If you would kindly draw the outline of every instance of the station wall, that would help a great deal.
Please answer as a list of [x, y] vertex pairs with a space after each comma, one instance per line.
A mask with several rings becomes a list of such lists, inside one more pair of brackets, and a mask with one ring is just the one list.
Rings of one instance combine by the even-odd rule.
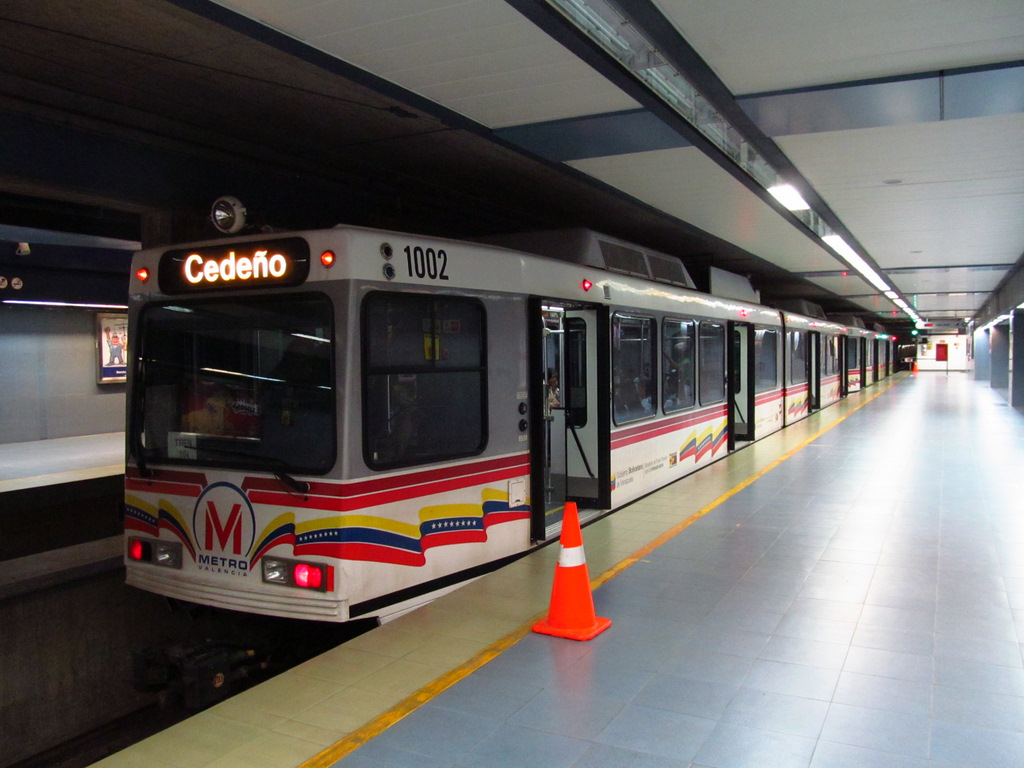
[[962, 335], [930, 335], [919, 341], [917, 362], [920, 371], [964, 371], [970, 369], [970, 361], [968, 353], [969, 336]]
[[121, 431], [125, 424], [125, 384], [98, 384], [96, 312], [71, 308], [50, 308], [5, 304], [0, 306], [0, 444]]

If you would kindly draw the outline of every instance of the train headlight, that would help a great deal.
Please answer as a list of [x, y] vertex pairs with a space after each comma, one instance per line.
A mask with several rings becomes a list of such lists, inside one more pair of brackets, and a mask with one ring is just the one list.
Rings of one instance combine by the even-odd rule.
[[289, 568], [285, 561], [278, 559], [265, 557], [262, 561], [262, 577], [264, 582], [288, 585], [289, 581]]
[[152, 545], [152, 562], [156, 565], [167, 567], [180, 569], [182, 566], [182, 547], [180, 543], [157, 541]]
[[263, 557], [262, 562], [262, 579], [265, 583], [324, 592], [331, 591], [331, 584], [333, 573], [331, 566], [320, 563], [273, 557]]

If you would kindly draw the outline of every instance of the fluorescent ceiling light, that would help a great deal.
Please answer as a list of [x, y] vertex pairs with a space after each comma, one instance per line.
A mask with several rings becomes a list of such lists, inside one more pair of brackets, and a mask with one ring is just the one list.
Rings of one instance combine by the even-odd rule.
[[892, 288], [863, 260], [841, 236], [833, 234], [823, 236], [822, 240], [840, 255], [879, 291], [888, 291]]
[[768, 188], [769, 193], [790, 211], [809, 210], [810, 206], [793, 186], [789, 184], [778, 184]]
[[889, 290], [891, 291], [885, 291], [884, 294], [886, 297], [894, 301], [899, 298], [898, 294], [896, 292]]

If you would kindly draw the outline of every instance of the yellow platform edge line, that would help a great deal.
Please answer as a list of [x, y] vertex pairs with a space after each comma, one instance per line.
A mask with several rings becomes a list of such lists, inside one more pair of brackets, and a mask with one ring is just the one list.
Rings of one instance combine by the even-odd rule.
[[[548, 611], [542, 611], [465, 662], [420, 689], [338, 742], [302, 764], [297, 768], [328, 768], [380, 734], [405, 717], [513, 646], [530, 633], [533, 625], [545, 617]], [[596, 589], [645, 557], [694, 523], [777, 467], [898, 383], [890, 377], [889, 384], [835, 420], [716, 499], [592, 580], [591, 588]]]

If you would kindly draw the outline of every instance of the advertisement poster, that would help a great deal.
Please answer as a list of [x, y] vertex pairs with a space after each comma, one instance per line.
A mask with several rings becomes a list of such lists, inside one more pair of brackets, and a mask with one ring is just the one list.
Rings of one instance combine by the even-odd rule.
[[97, 321], [98, 383], [122, 383], [126, 381], [128, 340], [127, 329], [128, 322], [126, 314], [97, 314]]

